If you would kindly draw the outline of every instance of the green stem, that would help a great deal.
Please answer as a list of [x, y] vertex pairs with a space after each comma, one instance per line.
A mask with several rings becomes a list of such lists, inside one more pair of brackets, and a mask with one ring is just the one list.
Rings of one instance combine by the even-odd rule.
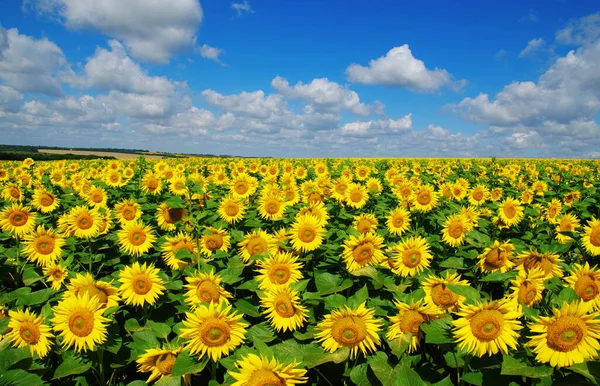
[[319, 369], [315, 367], [316, 368], [314, 368], [319, 375], [330, 385], [328, 386], [333, 386], [333, 384], [323, 375]]
[[458, 365], [457, 357], [455, 352], [453, 352], [453, 356], [455, 361], [456, 368], [456, 372], [457, 380], [456, 384], [459, 385], [461, 384], [460, 369]]
[[215, 381], [216, 381], [216, 374], [217, 366], [217, 362], [213, 360], [211, 360], [211, 379]]
[[88, 239], [89, 255], [89, 267], [88, 269], [90, 274], [92, 274], [92, 263], [93, 259], [92, 254], [92, 238]]
[[101, 386], [102, 385], [106, 385], [103, 362], [103, 355], [104, 351], [103, 348], [98, 348], [98, 368], [100, 379]]

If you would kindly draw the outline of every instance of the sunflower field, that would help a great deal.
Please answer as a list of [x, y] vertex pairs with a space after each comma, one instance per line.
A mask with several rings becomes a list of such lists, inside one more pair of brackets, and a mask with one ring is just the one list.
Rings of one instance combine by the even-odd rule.
[[203, 158], [148, 160], [141, 157], [134, 160], [104, 161], [0, 162], [0, 385], [233, 385], [237, 386], [330, 385], [539, 385], [600, 383], [600, 272], [600, 162], [578, 160], [474, 159], [238, 159]]

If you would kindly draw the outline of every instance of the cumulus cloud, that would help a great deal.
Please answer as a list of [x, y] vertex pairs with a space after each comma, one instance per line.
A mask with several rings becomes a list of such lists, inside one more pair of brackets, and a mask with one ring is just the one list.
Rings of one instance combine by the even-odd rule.
[[444, 69], [437, 69], [431, 70], [426, 67], [423, 61], [414, 57], [408, 45], [393, 48], [384, 56], [370, 61], [368, 66], [364, 66], [357, 64], [352, 64], [346, 69], [346, 73], [350, 81], [356, 83], [407, 88], [419, 91], [429, 92], [437, 90], [443, 87], [449, 87], [453, 89], [459, 89], [465, 85], [467, 81], [455, 81], [448, 71]]
[[556, 33], [556, 39], [557, 43], [569, 45], [582, 45], [594, 42], [600, 38], [600, 11], [582, 18], [570, 20], [567, 26]]
[[120, 0], [25, 0], [26, 8], [33, 9], [37, 12], [48, 15], [59, 20], [69, 28], [76, 30], [84, 30], [89, 29], [98, 31], [123, 42], [134, 58], [157, 63], [167, 63], [171, 57], [196, 44], [196, 32], [199, 27], [203, 17], [202, 9], [198, 0], [156, 0], [150, 1]]
[[225, 52], [223, 50], [218, 48], [212, 47], [206, 44], [203, 45], [199, 47], [198, 46], [198, 51], [202, 57], [216, 62], [223, 65], [219, 57]]
[[404, 133], [410, 131], [412, 128], [412, 114], [409, 114], [397, 120], [387, 119], [351, 122], [345, 124], [338, 130], [341, 135], [353, 137], [372, 137], [380, 135], [391, 135]]
[[254, 11], [250, 5], [247, 0], [243, 1], [245, 2], [236, 2], [232, 3], [231, 7], [236, 11], [238, 17], [240, 16], [244, 13], [254, 13]]
[[7, 86], [22, 92], [36, 92], [53, 96], [62, 96], [61, 84], [57, 78], [69, 66], [61, 49], [47, 38], [37, 39], [19, 33], [17, 29], [4, 30], [0, 25], [0, 77]]
[[[271, 81], [272, 87], [288, 99], [299, 99], [304, 101], [318, 110], [323, 111], [338, 112], [345, 110], [360, 115], [366, 116], [370, 114], [370, 110], [368, 106], [361, 102], [357, 93], [348, 89], [335, 82], [330, 81], [326, 78], [313, 79], [310, 83], [306, 84], [299, 82], [295, 86], [290, 86], [288, 81], [284, 78], [278, 76]], [[381, 112], [383, 107], [378, 104], [375, 109]]]
[[17, 112], [19, 109], [23, 98], [23, 94], [18, 91], [6, 86], [0, 85], [0, 113], [5, 112]]
[[533, 131], [523, 132], [514, 133], [508, 137], [504, 140], [504, 144], [509, 148], [514, 149], [528, 149], [545, 147], [540, 136], [537, 132]]
[[86, 88], [93, 87], [101, 91], [110, 91], [114, 90], [126, 93], [153, 94], [172, 94], [176, 85], [165, 77], [151, 76], [129, 57], [123, 45], [114, 39], [109, 42], [110, 51], [104, 48], [98, 47], [93, 56], [87, 59], [82, 76], [73, 76], [65, 79], [73, 86], [81, 88]]
[[525, 57], [530, 56], [542, 50], [545, 45], [545, 43], [544, 39], [540, 38], [536, 38], [529, 41], [524, 49], [520, 52], [519, 57], [521, 58]]

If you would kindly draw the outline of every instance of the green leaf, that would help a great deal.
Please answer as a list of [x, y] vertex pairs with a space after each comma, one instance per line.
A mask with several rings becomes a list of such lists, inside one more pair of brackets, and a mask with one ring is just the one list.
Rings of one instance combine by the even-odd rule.
[[154, 382], [154, 386], [181, 386], [182, 377], [176, 377], [172, 375], [168, 375], [161, 378], [155, 383]]
[[482, 372], [478, 371], [474, 372], [472, 372], [464, 374], [461, 378], [461, 380], [467, 383], [478, 386], [482, 386], [483, 384], [483, 376]]
[[358, 277], [363, 276], [368, 277], [376, 281], [380, 280], [379, 279], [379, 271], [373, 266], [365, 266], [367, 267], [360, 268], [354, 271], [350, 272], [353, 276], [357, 276]]
[[489, 274], [479, 279], [479, 281], [484, 282], [506, 282], [514, 278], [515, 274], [514, 271], [509, 271], [505, 273], [497, 272], [496, 272]]
[[348, 304], [351, 308], [355, 308], [365, 302], [369, 299], [369, 295], [367, 287], [365, 284], [362, 288], [353, 295], [348, 298]]
[[326, 295], [342, 291], [346, 289], [351, 287], [353, 283], [351, 279], [343, 279], [340, 275], [336, 275], [326, 272], [317, 271], [315, 274], [315, 284], [318, 290], [322, 295]]
[[62, 357], [62, 361], [59, 366], [55, 369], [53, 380], [63, 378], [68, 376], [80, 374], [84, 373], [90, 369], [93, 363], [84, 361], [81, 357], [75, 355], [74, 353], [67, 351]]
[[327, 296], [324, 303], [326, 311], [327, 310], [332, 310], [338, 308], [339, 308], [345, 305], [347, 301], [345, 297], [339, 294], [334, 294]]
[[362, 363], [357, 365], [352, 368], [350, 374], [350, 378], [353, 383], [358, 386], [370, 386], [371, 384], [368, 378], [368, 363]]
[[377, 378], [382, 384], [384, 386], [390, 386], [395, 385], [399, 375], [400, 369], [400, 365], [395, 369], [389, 364], [387, 355], [383, 351], [379, 351], [374, 354], [368, 357], [367, 362], [373, 372]]
[[148, 327], [149, 327], [153, 334], [157, 337], [162, 339], [166, 339], [169, 335], [171, 332], [171, 328], [167, 325], [163, 323], [157, 323], [152, 321], [148, 321], [146, 325]]
[[225, 284], [233, 284], [242, 280], [244, 279], [241, 275], [243, 272], [243, 268], [228, 268], [218, 273], [222, 276], [224, 285]]
[[248, 315], [252, 317], [260, 317], [261, 315], [259, 311], [258, 312], [258, 307], [254, 305], [246, 300], [242, 299], [240, 299], [234, 303], [237, 310], [246, 315]]
[[28, 349], [24, 348], [18, 349], [11, 348], [0, 351], [0, 373], [11, 368], [20, 368], [25, 370], [29, 370], [29, 363], [23, 363], [28, 360], [31, 361], [31, 355]]
[[247, 338], [253, 341], [259, 340], [267, 343], [272, 341], [277, 338], [274, 333], [270, 327], [268, 327], [268, 322], [261, 322], [263, 323], [256, 324], [251, 327], [247, 331]]
[[428, 343], [438, 344], [453, 343], [456, 341], [452, 336], [451, 332], [451, 327], [449, 318], [445, 317], [426, 323], [421, 324], [421, 329], [425, 334], [425, 342]]
[[460, 295], [465, 296], [467, 301], [473, 302], [480, 299], [480, 292], [473, 288], [467, 285], [453, 284], [448, 284], [447, 286], [450, 290], [456, 294]]
[[444, 268], [459, 269], [463, 269], [464, 267], [464, 263], [463, 258], [456, 257], [452, 256], [442, 261], [439, 265]]
[[195, 374], [201, 372], [206, 366], [209, 360], [208, 356], [205, 356], [202, 361], [198, 362], [197, 356], [190, 356], [188, 351], [184, 351], [178, 355], [172, 369], [172, 376], [178, 377], [189, 374]]
[[180, 196], [174, 196], [165, 201], [165, 203], [172, 209], [181, 209], [185, 208], [185, 204]]
[[523, 362], [518, 359], [512, 357], [507, 355], [503, 355], [503, 359], [501, 369], [501, 375], [512, 375], [523, 376], [531, 378], [541, 378], [547, 376], [553, 375], [553, 368], [545, 365], [530, 365]]
[[41, 385], [47, 384], [37, 375], [33, 373], [20, 369], [15, 369], [13, 370], [9, 370], [0, 374], [0, 385], [20, 386]]
[[562, 306], [565, 302], [567, 303], [571, 303], [577, 301], [579, 298], [577, 294], [573, 289], [569, 287], [564, 287], [555, 299], [557, 305]]
[[393, 373], [398, 375], [394, 383], [395, 386], [413, 386], [424, 385], [426, 384], [421, 378], [417, 372], [410, 368], [407, 363], [402, 363], [395, 368]]
[[22, 280], [25, 285], [25, 286], [29, 286], [34, 283], [38, 281], [43, 279], [43, 277], [39, 275], [33, 267], [29, 267], [25, 269], [24, 268]]
[[39, 304], [44, 303], [54, 294], [54, 290], [50, 288], [46, 288], [41, 290], [30, 293], [21, 297], [17, 301], [17, 305], [35, 305]]
[[567, 368], [581, 375], [593, 382], [597, 384], [600, 383], [600, 362], [588, 361], [588, 362], [576, 364]]
[[431, 386], [454, 386], [454, 385], [451, 380], [450, 376], [447, 376], [447, 377], [438, 382], [431, 384]]

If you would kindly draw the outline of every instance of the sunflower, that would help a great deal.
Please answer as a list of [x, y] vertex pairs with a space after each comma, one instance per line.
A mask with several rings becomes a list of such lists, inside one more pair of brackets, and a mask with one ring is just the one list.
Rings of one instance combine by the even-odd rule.
[[600, 220], [593, 217], [590, 221], [589, 219], [587, 225], [584, 229], [584, 234], [582, 240], [584, 246], [587, 252], [594, 256], [600, 255]]
[[376, 346], [381, 343], [378, 333], [382, 325], [382, 321], [374, 317], [375, 309], [367, 308], [366, 303], [362, 303], [355, 309], [345, 306], [333, 311], [325, 316], [323, 320], [316, 326], [316, 330], [315, 337], [321, 344], [326, 351], [332, 353], [343, 347], [347, 347], [350, 351], [350, 358], [355, 358], [360, 350], [366, 358], [368, 352], [376, 351]]
[[252, 233], [245, 234], [244, 240], [238, 243], [240, 258], [247, 263], [254, 256], [260, 255], [266, 253], [272, 254], [276, 252], [277, 246], [274, 237], [261, 229], [255, 229]]
[[303, 267], [302, 263], [298, 262], [298, 257], [286, 252], [279, 252], [274, 255], [269, 257], [263, 261], [259, 261], [256, 279], [259, 283], [259, 288], [263, 290], [271, 290], [289, 286], [289, 285], [298, 281], [303, 277], [302, 271]]
[[348, 186], [351, 182], [347, 177], [342, 175], [337, 179], [333, 182], [332, 198], [336, 199], [337, 201], [342, 202], [346, 201], [346, 191], [348, 188]]
[[499, 218], [509, 227], [517, 224], [523, 219], [524, 215], [524, 208], [520, 205], [519, 201], [511, 197], [507, 197], [499, 206], [498, 213]]
[[229, 375], [236, 380], [231, 386], [266, 386], [270, 385], [285, 386], [289, 386], [306, 383], [307, 379], [305, 376], [306, 370], [297, 368], [298, 363], [294, 362], [287, 364], [280, 363], [275, 359], [270, 359], [252, 354], [248, 354], [235, 363], [238, 372], [228, 371]]
[[89, 205], [97, 208], [106, 206], [108, 196], [105, 190], [99, 187], [95, 187], [86, 195], [86, 199]]
[[188, 284], [184, 285], [187, 291], [185, 294], [185, 302], [187, 302], [193, 310], [200, 303], [213, 303], [218, 304], [224, 301], [228, 303], [227, 299], [232, 298], [232, 295], [222, 287], [221, 283], [223, 279], [220, 275], [216, 275], [212, 269], [209, 273], [196, 272], [186, 278]]
[[322, 243], [325, 232], [324, 226], [320, 224], [319, 220], [314, 215], [302, 215], [300, 216], [296, 216], [295, 222], [291, 225], [290, 236], [292, 246], [296, 251], [309, 252], [318, 249]]
[[162, 183], [160, 175], [151, 172], [147, 172], [143, 177], [141, 183], [141, 188], [144, 193], [148, 194], [159, 195], [162, 190]]
[[584, 265], [578, 264], [574, 264], [571, 271], [571, 275], [565, 279], [577, 294], [582, 302], [591, 304], [595, 310], [600, 309], [600, 272], [597, 268], [597, 266], [590, 267], [589, 263], [586, 261]]
[[246, 210], [244, 204], [238, 199], [231, 196], [223, 198], [220, 204], [219, 208], [217, 212], [222, 219], [228, 223], [231, 224], [235, 223], [242, 219], [244, 215]]
[[80, 274], [78, 273], [75, 278], [71, 279], [65, 294], [65, 298], [74, 296], [77, 297], [86, 294], [90, 297], [97, 297], [102, 309], [118, 306], [119, 297], [117, 288], [112, 286], [112, 281], [109, 283], [102, 281], [96, 281], [90, 273]]
[[210, 303], [207, 305], [201, 304], [195, 309], [193, 313], [186, 312], [186, 320], [182, 321], [185, 328], [181, 328], [180, 338], [188, 339], [185, 348], [190, 350], [190, 355], [199, 354], [199, 358], [208, 355], [213, 361], [217, 361], [222, 357], [228, 355], [231, 351], [244, 342], [246, 333], [247, 324], [239, 320], [244, 316], [232, 310], [232, 306], [224, 303], [217, 305]]
[[188, 189], [186, 184], [187, 182], [186, 177], [182, 175], [175, 175], [174, 177], [169, 180], [169, 191], [174, 194], [180, 196], [187, 196], [188, 194]]
[[149, 251], [156, 239], [152, 229], [150, 226], [146, 226], [140, 221], [133, 221], [122, 225], [124, 227], [116, 233], [119, 241], [121, 251], [133, 256], [140, 256]]
[[494, 301], [479, 303], [475, 305], [462, 305], [457, 314], [460, 318], [452, 322], [454, 326], [453, 333], [460, 349], [475, 356], [493, 355], [497, 353], [508, 354], [508, 348], [516, 349], [519, 332], [523, 327], [518, 320], [520, 314], [515, 311], [507, 299], [503, 299]]
[[410, 216], [408, 211], [403, 208], [399, 207], [390, 212], [386, 220], [386, 225], [389, 233], [397, 236], [401, 236], [408, 228], [410, 224]]
[[45, 190], [41, 189], [35, 189], [32, 198], [32, 205], [38, 210], [43, 213], [49, 213], [55, 210], [60, 205], [60, 200], [53, 194]]
[[522, 253], [517, 256], [517, 270], [528, 272], [533, 268], [538, 267], [542, 269], [545, 275], [544, 279], [548, 279], [554, 277], [563, 277], [563, 272], [561, 266], [559, 265], [562, 261], [559, 256], [550, 252], [542, 253], [532, 250]]
[[258, 211], [260, 216], [265, 219], [273, 221], [280, 220], [283, 218], [283, 214], [287, 206], [287, 204], [281, 196], [275, 194], [270, 195], [265, 195], [260, 197], [258, 204]]
[[403, 277], [419, 275], [424, 269], [429, 267], [432, 256], [426, 239], [420, 236], [416, 236], [404, 240], [398, 245], [392, 246], [388, 251], [390, 252], [391, 266], [393, 272]]
[[551, 223], [556, 223], [558, 215], [561, 213], [562, 209], [562, 203], [560, 200], [556, 199], [552, 199], [552, 200], [546, 209], [546, 219]]
[[416, 188], [413, 194], [412, 199], [412, 203], [415, 209], [419, 211], [426, 212], [430, 211], [438, 204], [439, 194], [435, 192], [433, 187], [429, 185], [421, 185], [420, 187]]
[[498, 187], [491, 190], [490, 196], [491, 200], [495, 202], [500, 200], [502, 197], [504, 193], [503, 189]]
[[388, 340], [392, 340], [401, 337], [405, 334], [410, 334], [411, 338], [407, 353], [412, 353], [416, 350], [423, 335], [420, 327], [422, 323], [426, 323], [441, 316], [438, 310], [430, 305], [424, 304], [422, 299], [415, 303], [408, 304], [395, 299], [394, 303], [399, 313], [389, 318], [391, 325], [386, 336]]
[[556, 238], [560, 243], [564, 244], [573, 241], [572, 237], [559, 233], [562, 232], [572, 232], [577, 233], [577, 228], [580, 228], [580, 223], [576, 216], [572, 214], [566, 214], [558, 218], [558, 223], [555, 229], [556, 233]]
[[114, 206], [114, 208], [118, 221], [122, 224], [138, 220], [141, 216], [142, 212], [140, 209], [140, 205], [132, 199], [125, 199], [120, 202]]
[[442, 231], [442, 241], [449, 245], [453, 247], [457, 247], [463, 244], [465, 240], [466, 233], [472, 229], [472, 225], [465, 216], [459, 214], [455, 214], [448, 217], [444, 223]]
[[247, 198], [248, 197], [255, 193], [258, 184], [256, 178], [255, 178], [244, 173], [240, 173], [230, 181], [230, 194], [239, 199]]
[[74, 346], [76, 352], [85, 351], [89, 350], [94, 351], [96, 346], [105, 342], [107, 335], [106, 327], [110, 320], [102, 316], [104, 309], [96, 296], [90, 298], [86, 293], [81, 296], [68, 297], [58, 303], [54, 310], [54, 318], [51, 320], [54, 325], [54, 332], [60, 332], [62, 338], [64, 347], [69, 348]]
[[20, 237], [33, 231], [34, 229], [37, 216], [37, 213], [32, 213], [29, 207], [14, 203], [12, 205], [4, 208], [0, 213], [0, 227], [5, 232], [12, 233], [18, 237]]
[[162, 256], [165, 262], [171, 269], [180, 270], [185, 268], [188, 266], [188, 262], [182, 260], [177, 257], [178, 252], [186, 249], [193, 258], [197, 251], [196, 243], [193, 237], [183, 232], [180, 232], [176, 235], [172, 236], [166, 236], [165, 240], [161, 246]]
[[375, 216], [376, 215], [370, 214], [361, 214], [354, 217], [353, 227], [360, 233], [363, 234], [373, 232], [377, 229], [378, 221]]
[[444, 313], [447, 311], [456, 312], [466, 299], [464, 296], [455, 293], [447, 286], [450, 284], [465, 285], [465, 286], [469, 285], [469, 282], [465, 280], [461, 280], [461, 276], [459, 274], [446, 272], [445, 277], [439, 278], [432, 275], [427, 277], [422, 283], [422, 287], [425, 293], [424, 302], [437, 308], [440, 313]]
[[510, 270], [514, 265], [513, 260], [513, 252], [515, 248], [510, 242], [505, 242], [501, 243], [496, 240], [493, 245], [485, 249], [484, 252], [479, 255], [477, 265], [482, 272], [486, 273], [499, 272], [504, 273]]
[[214, 252], [218, 251], [227, 252], [231, 246], [230, 241], [230, 237], [226, 229], [216, 228], [212, 227], [208, 227], [207, 230], [208, 233], [203, 234], [200, 240], [201, 252], [203, 254], [206, 256], [211, 256]]
[[39, 225], [36, 230], [25, 235], [23, 243], [24, 247], [24, 253], [30, 261], [43, 267], [54, 264], [60, 257], [62, 253], [62, 248], [65, 244], [65, 240], [61, 235], [57, 234], [51, 229], [46, 230], [44, 225]]
[[3, 188], [2, 193], [2, 198], [7, 201], [13, 202], [13, 203], [22, 201], [25, 198], [21, 189], [18, 184], [10, 183], [12, 184], [8, 184]]
[[479, 184], [478, 183], [470, 192], [468, 198], [470, 204], [477, 206], [484, 204], [485, 202], [488, 198], [490, 193], [489, 194], [489, 190], [486, 186]]
[[345, 201], [347, 205], [355, 209], [359, 209], [365, 206], [368, 200], [369, 196], [368, 191], [366, 187], [360, 184], [356, 183], [350, 183], [344, 193], [345, 197]]
[[94, 209], [90, 209], [83, 206], [76, 206], [70, 210], [66, 219], [68, 229], [68, 233], [73, 235], [78, 238], [89, 239], [98, 235], [100, 224], [102, 220], [98, 211]]
[[8, 332], [7, 337], [11, 342], [13, 347], [20, 348], [28, 347], [32, 356], [37, 354], [39, 358], [45, 357], [48, 353], [50, 349], [50, 340], [53, 336], [50, 327], [43, 323], [43, 317], [27, 310], [24, 311], [9, 311], [10, 320], [8, 326]]
[[176, 229], [176, 224], [184, 219], [187, 215], [187, 210], [178, 208], [171, 208], [168, 204], [164, 203], [158, 207], [156, 215], [157, 221], [160, 228], [166, 231], [172, 231]]
[[130, 267], [126, 267], [121, 271], [119, 280], [122, 284], [119, 288], [119, 292], [126, 305], [132, 304], [135, 306], [142, 306], [146, 303], [151, 305], [155, 303], [158, 297], [163, 294], [164, 287], [163, 282], [158, 275], [160, 271], [151, 264], [147, 266], [145, 262], [141, 267], [138, 262], [134, 262]]
[[528, 272], [520, 271], [516, 279], [511, 281], [511, 292], [508, 296], [512, 303], [515, 310], [520, 313], [522, 312], [522, 304], [532, 308], [542, 300], [542, 293], [545, 289], [544, 282], [544, 272], [539, 268], [534, 268]]
[[304, 326], [308, 318], [308, 312], [306, 307], [302, 306], [297, 292], [286, 286], [269, 289], [261, 299], [261, 305], [264, 309], [263, 313], [277, 332], [294, 331]]
[[298, 212], [296, 216], [298, 217], [306, 215], [311, 215], [317, 218], [318, 222], [320, 226], [325, 226], [329, 219], [329, 215], [325, 206], [324, 202], [312, 202], [306, 207], [301, 208]]
[[385, 257], [381, 249], [384, 241], [382, 237], [373, 232], [372, 233], [360, 234], [357, 236], [350, 236], [350, 238], [344, 242], [344, 248], [342, 255], [344, 261], [349, 272], [353, 272], [360, 268], [371, 265], [375, 265], [383, 261]]
[[164, 348], [156, 349], [154, 348], [145, 350], [144, 353], [135, 361], [138, 365], [138, 372], [146, 373], [149, 372], [151, 373], [149, 377], [146, 381], [147, 384], [155, 380], [172, 374], [172, 370], [178, 356], [182, 352], [183, 348], [180, 348], [174, 349]]
[[553, 316], [547, 317], [540, 317], [528, 325], [533, 334], [525, 346], [531, 347], [536, 356], [536, 360], [541, 363], [549, 363], [554, 367], [566, 367], [595, 358], [600, 348], [598, 341], [600, 337], [600, 313], [596, 311], [588, 313], [589, 307], [582, 302], [568, 303], [564, 302], [560, 309], [553, 308]]
[[366, 186], [370, 193], [376, 195], [376, 196], [380, 194], [383, 189], [383, 186], [380, 180], [376, 178], [370, 177], [366, 182]]
[[54, 263], [48, 265], [43, 268], [43, 274], [49, 277], [48, 278], [47, 281], [51, 283], [52, 289], [56, 291], [60, 290], [63, 282], [66, 279], [68, 272], [63, 266], [59, 264]]

